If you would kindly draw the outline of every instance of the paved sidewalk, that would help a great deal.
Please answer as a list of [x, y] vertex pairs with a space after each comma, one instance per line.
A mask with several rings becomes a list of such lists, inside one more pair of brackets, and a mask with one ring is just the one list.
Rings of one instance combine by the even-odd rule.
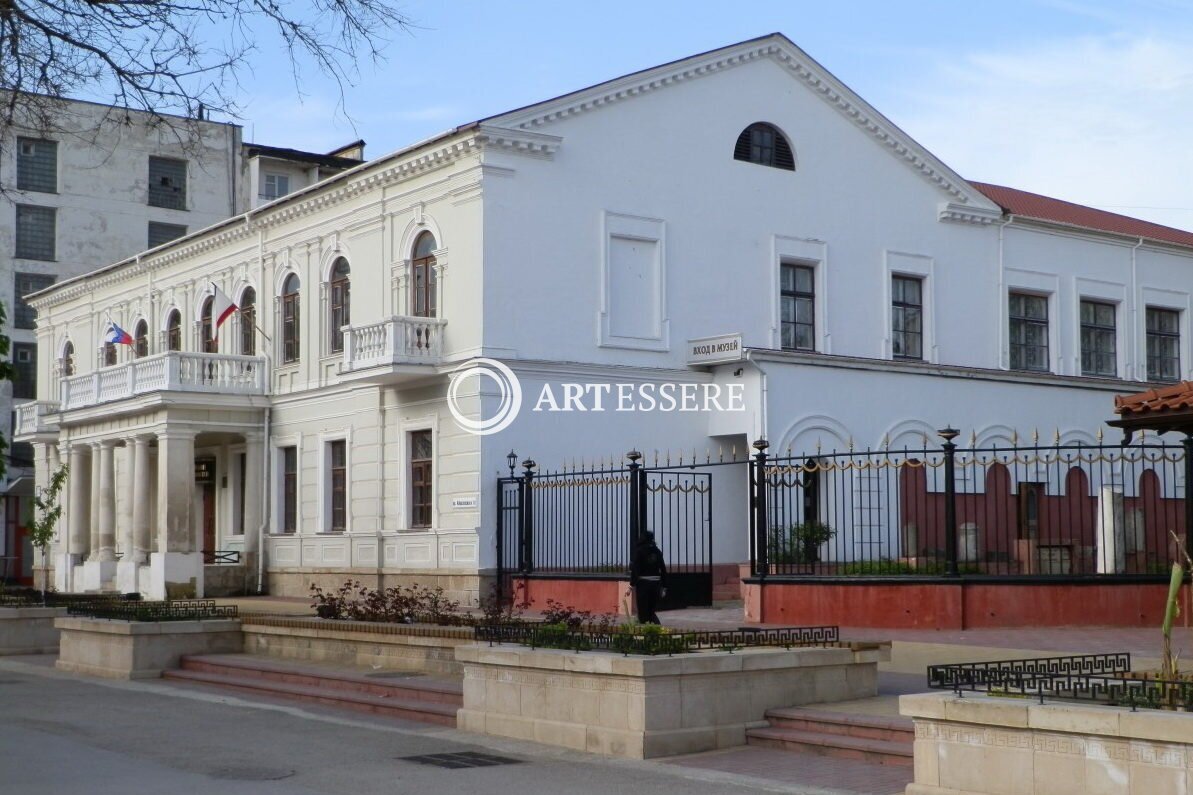
[[865, 795], [894, 795], [903, 791], [913, 778], [911, 766], [882, 765], [815, 754], [747, 746], [727, 750], [670, 758], [663, 762], [667, 765], [757, 777], [783, 783]]

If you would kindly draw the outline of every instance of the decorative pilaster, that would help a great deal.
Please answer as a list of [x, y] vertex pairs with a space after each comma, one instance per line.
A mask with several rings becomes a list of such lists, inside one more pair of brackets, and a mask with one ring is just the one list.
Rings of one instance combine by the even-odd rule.
[[69, 447], [68, 506], [68, 552], [80, 561], [86, 557], [90, 550], [91, 486], [90, 468], [91, 462], [89, 445], [74, 444]]
[[139, 563], [144, 563], [151, 548], [150, 523], [150, 502], [152, 471], [149, 445], [151, 437], [139, 436], [133, 440], [133, 448], [132, 495], [132, 543], [131, 548], [134, 560]]
[[194, 447], [195, 435], [194, 431], [170, 429], [158, 432], [157, 493], [157, 551], [150, 555], [148, 594], [151, 599], [200, 598], [203, 594], [203, 558], [196, 541], [196, 518], [193, 513], [194, 495]]
[[90, 503], [85, 508], [91, 515], [89, 523], [90, 536], [88, 546], [89, 550], [88, 561], [99, 561], [101, 545], [100, 536], [100, 523], [98, 519], [98, 513], [95, 509], [95, 503], [99, 498], [100, 488], [100, 445], [96, 443], [90, 443], [90, 465], [89, 469], [90, 481]]
[[99, 444], [99, 485], [97, 498], [99, 551], [97, 559], [102, 562], [113, 562], [117, 559], [115, 555], [116, 535], [116, 502], [114, 457], [115, 441], [105, 440]]

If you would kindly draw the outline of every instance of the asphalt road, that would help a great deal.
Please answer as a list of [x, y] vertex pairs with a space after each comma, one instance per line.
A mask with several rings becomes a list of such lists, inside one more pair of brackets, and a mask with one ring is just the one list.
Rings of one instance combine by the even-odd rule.
[[[0, 657], [0, 793], [16, 795], [274, 795], [435, 793], [470, 795], [552, 793], [685, 793], [689, 795], [771, 792], [825, 793], [779, 782], [638, 761], [605, 759], [529, 743], [499, 740], [416, 723], [387, 720], [165, 682], [111, 682], [67, 675], [53, 669], [49, 658]], [[410, 760], [410, 756], [478, 752], [517, 761], [482, 767], [441, 767]]]

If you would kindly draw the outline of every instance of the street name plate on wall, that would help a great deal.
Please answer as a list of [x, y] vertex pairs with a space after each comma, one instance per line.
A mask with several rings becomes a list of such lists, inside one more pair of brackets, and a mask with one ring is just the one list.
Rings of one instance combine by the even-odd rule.
[[471, 509], [477, 507], [478, 501], [476, 496], [468, 496], [466, 497], [453, 497], [451, 501], [451, 507], [454, 509]]
[[712, 364], [739, 361], [744, 358], [744, 352], [741, 333], [688, 340], [687, 362], [692, 365], [703, 364]]

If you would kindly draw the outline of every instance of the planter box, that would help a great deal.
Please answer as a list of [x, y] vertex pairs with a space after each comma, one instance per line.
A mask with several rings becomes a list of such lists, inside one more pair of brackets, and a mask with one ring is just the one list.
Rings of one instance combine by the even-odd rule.
[[908, 795], [1178, 795], [1193, 792], [1193, 714], [1176, 712], [1050, 701], [1042, 705], [1033, 699], [988, 697], [968, 694], [960, 699], [950, 692], [900, 696], [900, 712], [915, 719], [914, 782], [905, 789]]
[[62, 670], [114, 679], [158, 678], [164, 669], [177, 668], [183, 655], [241, 652], [243, 644], [240, 621], [228, 619], [191, 621], [141, 622], [72, 617], [56, 619], [55, 625], [61, 632], [57, 667]]
[[356, 666], [371, 665], [386, 670], [414, 671], [432, 674], [459, 676], [463, 669], [455, 657], [456, 647], [475, 642], [472, 627], [444, 627], [429, 625], [411, 625], [304, 618], [250, 617], [243, 618], [244, 652], [267, 655], [285, 659], [334, 663]]
[[696, 752], [745, 744], [746, 729], [763, 725], [767, 709], [867, 697], [876, 694], [877, 662], [889, 658], [889, 645], [860, 645], [854, 648], [748, 649], [734, 652], [710, 651], [665, 657], [625, 656], [614, 653], [535, 649], [519, 646], [474, 644], [458, 648], [455, 654], [464, 667], [464, 705], [458, 713], [458, 729], [529, 740], [612, 756], [646, 758]]
[[67, 616], [67, 609], [63, 607], [20, 607], [18, 608], [0, 608], [0, 655], [56, 653], [59, 647], [59, 630], [54, 627], [55, 619]]

